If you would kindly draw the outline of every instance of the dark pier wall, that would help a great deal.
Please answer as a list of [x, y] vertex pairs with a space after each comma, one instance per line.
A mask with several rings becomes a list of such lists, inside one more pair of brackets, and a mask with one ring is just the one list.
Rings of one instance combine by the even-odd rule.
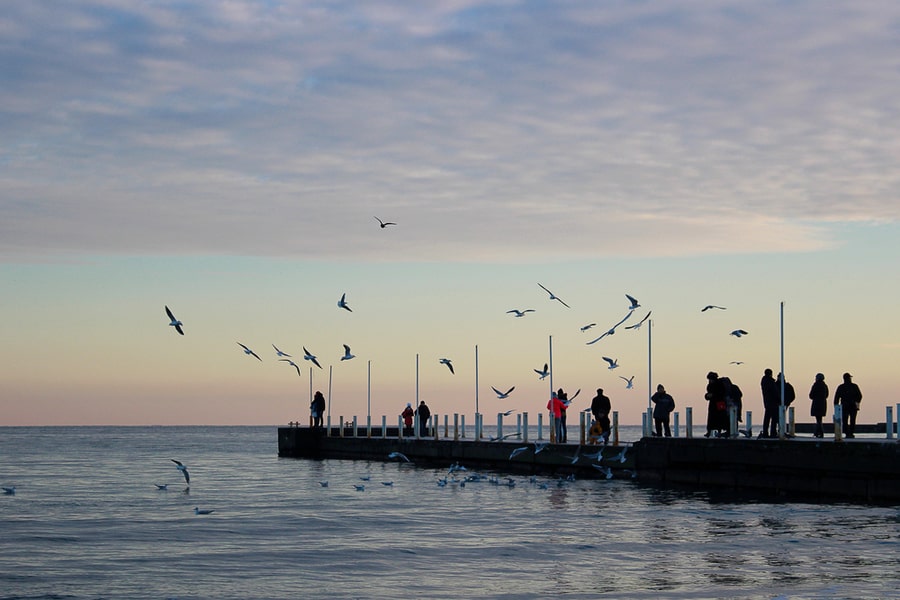
[[859, 440], [836, 442], [832, 439], [816, 440], [669, 438], [646, 438], [635, 444], [635, 460], [640, 481], [684, 485], [699, 488], [726, 488], [807, 497], [811, 499], [841, 499], [870, 502], [900, 502], [900, 444], [891, 441]]

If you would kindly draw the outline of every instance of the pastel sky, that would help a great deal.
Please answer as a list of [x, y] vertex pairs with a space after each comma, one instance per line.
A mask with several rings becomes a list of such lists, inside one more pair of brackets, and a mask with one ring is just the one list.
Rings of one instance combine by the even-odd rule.
[[[310, 389], [330, 390], [331, 414], [393, 423], [407, 402], [423, 399], [439, 414], [484, 412], [488, 423], [502, 410], [544, 412], [551, 383], [533, 373], [553, 356], [553, 386], [581, 392], [574, 406], [585, 409], [597, 388], [605, 389], [624, 424], [639, 424], [652, 387], [661, 382], [702, 423], [707, 370], [729, 376], [744, 389], [745, 405], [761, 423], [760, 377], [764, 368], [781, 369], [781, 306], [783, 302], [785, 373], [798, 390], [797, 417], [809, 421], [808, 389], [820, 370], [833, 390], [848, 370], [864, 392], [861, 422], [883, 421], [900, 385], [900, 276], [900, 4], [895, 2], [539, 1], [344, 2], [75, 0], [6, 3], [0, 20], [0, 307], [5, 315], [0, 353], [0, 425], [130, 424], [278, 424], [307, 419]], [[652, 311], [649, 323], [586, 345], [627, 313], [626, 292], [642, 302], [626, 326]], [[165, 304], [184, 322], [184, 337], [168, 326]], [[293, 355], [303, 374], [277, 359], [272, 344]], [[302, 359], [304, 346], [319, 357], [321, 371]], [[238, 341], [254, 349], [263, 361], [244, 355]], [[516, 391], [499, 401], [490, 386]], [[515, 308], [536, 310], [520, 319], [506, 312]], [[610, 371], [601, 357], [617, 357], [620, 367]], [[538, 282], [572, 307], [550, 300]], [[353, 313], [336, 307], [344, 292]], [[347, 343], [357, 358], [339, 361]], [[381, 229], [374, 217], [398, 223]], [[455, 375], [437, 360], [451, 358]], [[728, 308], [701, 313], [707, 303]]]

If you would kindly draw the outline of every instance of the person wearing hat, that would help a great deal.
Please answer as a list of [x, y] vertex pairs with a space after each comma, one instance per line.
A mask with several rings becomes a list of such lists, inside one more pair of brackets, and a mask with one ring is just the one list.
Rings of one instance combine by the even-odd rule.
[[853, 439], [857, 415], [860, 405], [862, 399], [862, 395], [858, 385], [853, 382], [851, 373], [843, 373], [843, 383], [837, 387], [834, 398], [834, 405], [842, 405], [842, 429], [845, 437]]
[[405, 428], [405, 434], [408, 435], [412, 433], [413, 419], [415, 412], [412, 407], [411, 403], [407, 403], [406, 407], [401, 414], [402, 419], [403, 417]]
[[822, 372], [816, 375], [808, 396], [811, 400], [811, 406], [810, 413], [816, 420], [816, 428], [814, 433], [814, 437], [819, 438], [824, 438], [823, 419], [827, 412], [827, 399], [829, 395], [829, 390]]

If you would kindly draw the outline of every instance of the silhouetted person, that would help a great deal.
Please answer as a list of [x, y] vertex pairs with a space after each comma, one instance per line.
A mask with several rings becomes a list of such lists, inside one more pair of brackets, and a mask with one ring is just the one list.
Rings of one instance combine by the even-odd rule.
[[708, 383], [706, 390], [705, 398], [708, 402], [707, 427], [707, 432], [704, 437], [710, 437], [715, 430], [717, 436], [728, 430], [728, 421], [726, 405], [726, 391], [723, 387], [723, 382], [719, 377], [717, 373], [710, 371], [707, 376]]
[[400, 416], [404, 419], [405, 435], [412, 435], [413, 419], [415, 415], [415, 411], [412, 407], [411, 403], [407, 403], [406, 407]]
[[563, 402], [559, 398], [558, 392], [551, 392], [551, 397], [547, 405], [548, 410], [553, 418], [554, 428], [553, 432], [556, 443], [562, 443], [563, 435], [563, 422], [562, 417], [564, 410]]
[[859, 386], [851, 381], [852, 375], [848, 373], [843, 373], [843, 383], [838, 386], [835, 392], [834, 399], [834, 405], [842, 405], [842, 424], [843, 432], [847, 438], [855, 438], [854, 433], [857, 415], [861, 404], [862, 396]]
[[827, 399], [829, 395], [829, 390], [822, 372], [816, 375], [808, 396], [811, 400], [810, 415], [816, 419], [816, 425], [814, 437], [819, 438], [824, 438], [823, 419], [827, 412]]
[[562, 438], [557, 440], [558, 442], [565, 443], [567, 442], [567, 409], [570, 403], [569, 402], [567, 394], [561, 387], [557, 392], [557, 396], [561, 404], [560, 407], [560, 428], [559, 430]]
[[599, 425], [602, 430], [601, 436], [604, 440], [604, 444], [608, 443], [611, 426], [609, 416], [611, 412], [611, 402], [609, 398], [605, 396], [602, 389], [597, 389], [597, 394], [592, 400], [591, 407], [591, 411], [595, 420]]
[[426, 435], [428, 419], [429, 419], [431, 415], [430, 410], [425, 403], [424, 399], [420, 404], [416, 410], [416, 414], [419, 420], [419, 435], [422, 436]]
[[659, 437], [663, 435], [663, 428], [665, 433], [665, 437], [671, 437], [670, 422], [670, 414], [675, 410], [675, 402], [672, 396], [666, 392], [663, 384], [657, 385], [657, 392], [651, 396], [651, 400], [654, 404], [653, 416], [655, 427], [655, 436]]
[[780, 391], [774, 378], [772, 369], [766, 368], [760, 383], [764, 408], [764, 414], [762, 430], [760, 437], [764, 438], [769, 437], [773, 438], [777, 437], [779, 419]]
[[326, 408], [326, 404], [324, 396], [321, 391], [316, 391], [313, 399], [311, 403], [311, 414], [313, 418], [313, 427], [320, 428], [323, 426], [323, 419]]

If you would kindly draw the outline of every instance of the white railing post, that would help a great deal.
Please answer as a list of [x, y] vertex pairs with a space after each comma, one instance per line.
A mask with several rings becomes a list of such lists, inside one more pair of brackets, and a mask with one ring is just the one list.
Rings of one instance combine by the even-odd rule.
[[685, 428], [685, 438], [692, 438], [693, 436], [692, 411], [692, 407], [685, 407], [685, 421], [686, 419]]

